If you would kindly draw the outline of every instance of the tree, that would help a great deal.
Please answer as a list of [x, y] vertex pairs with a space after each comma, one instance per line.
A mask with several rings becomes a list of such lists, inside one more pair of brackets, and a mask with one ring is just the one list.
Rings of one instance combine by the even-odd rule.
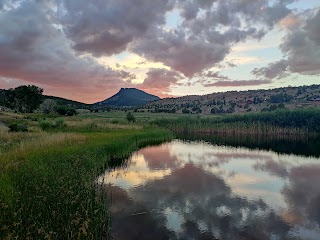
[[40, 111], [47, 114], [50, 113], [55, 112], [57, 104], [55, 100], [51, 99], [46, 99], [40, 104], [39, 109]]
[[9, 89], [6, 93], [6, 106], [20, 112], [24, 113], [31, 112], [39, 107], [39, 106], [42, 102], [43, 98], [42, 93], [43, 93], [43, 89], [33, 85], [24, 85], [18, 87], [14, 89]]
[[128, 112], [126, 117], [129, 123], [130, 122], [135, 122], [135, 119], [134, 115], [130, 112]]

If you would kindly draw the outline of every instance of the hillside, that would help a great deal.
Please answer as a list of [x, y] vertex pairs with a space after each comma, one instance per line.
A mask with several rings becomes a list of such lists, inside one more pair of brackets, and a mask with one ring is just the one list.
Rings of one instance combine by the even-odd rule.
[[[43, 100], [48, 99], [50, 99], [55, 100], [58, 105], [72, 107], [80, 109], [85, 108], [90, 108], [91, 105], [75, 101], [59, 97], [43, 95]], [[7, 90], [3, 89], [0, 89], [0, 106], [4, 104], [6, 96], [5, 94]]]
[[160, 98], [154, 95], [149, 94], [141, 90], [134, 88], [121, 88], [119, 92], [111, 97], [103, 101], [95, 103], [94, 105], [99, 107], [108, 106], [122, 107], [129, 106], [142, 106], [146, 104], [151, 101], [159, 100]]
[[280, 108], [288, 108], [288, 109], [309, 107], [314, 106], [320, 106], [320, 85], [310, 85], [312, 86], [290, 87], [280, 88], [268, 90], [233, 91], [208, 94], [199, 96], [199, 95], [186, 96], [175, 98], [168, 98], [148, 103], [146, 107], [148, 111], [155, 112], [188, 113], [199, 113], [210, 114], [251, 112], [270, 111], [276, 110]]
[[58, 105], [66, 106], [70, 107], [79, 108], [77, 109], [90, 108], [91, 106], [91, 105], [67, 99], [53, 96], [49, 96], [43, 95], [44, 99], [50, 99], [55, 100]]

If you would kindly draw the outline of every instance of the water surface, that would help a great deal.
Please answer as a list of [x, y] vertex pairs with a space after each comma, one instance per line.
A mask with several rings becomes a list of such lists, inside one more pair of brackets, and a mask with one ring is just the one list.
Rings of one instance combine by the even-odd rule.
[[230, 146], [200, 141], [189, 141], [176, 140], [157, 146], [146, 147], [135, 153], [120, 166], [107, 172], [104, 177], [106, 191], [112, 200], [111, 212], [112, 216], [112, 234], [114, 239], [239, 239], [320, 239], [320, 162], [317, 154], [298, 155], [238, 146]]

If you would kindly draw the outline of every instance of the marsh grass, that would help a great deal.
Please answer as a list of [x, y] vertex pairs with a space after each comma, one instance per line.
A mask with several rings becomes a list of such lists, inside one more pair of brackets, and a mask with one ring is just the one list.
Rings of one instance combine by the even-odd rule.
[[159, 119], [151, 122], [156, 125], [167, 128], [177, 133], [224, 133], [229, 134], [276, 135], [315, 135], [320, 133], [320, 109], [300, 109], [296, 110], [286, 110], [271, 112], [231, 115], [221, 116], [216, 118], [196, 117], [190, 118], [166, 119]]
[[[149, 127], [145, 128], [133, 125], [123, 126], [119, 124], [115, 129], [113, 124], [101, 121], [91, 121], [71, 118], [64, 121], [65, 126], [54, 129], [49, 128], [47, 132], [39, 130], [33, 132], [19, 133], [0, 132], [1, 149], [0, 158], [0, 224], [1, 228], [0, 239], [99, 239], [108, 237], [110, 222], [108, 211], [107, 200], [101, 192], [96, 179], [105, 169], [121, 159], [128, 156], [131, 152], [147, 144], [157, 143], [172, 138], [170, 131]], [[35, 127], [37, 124], [32, 120], [28, 120], [28, 124]]]

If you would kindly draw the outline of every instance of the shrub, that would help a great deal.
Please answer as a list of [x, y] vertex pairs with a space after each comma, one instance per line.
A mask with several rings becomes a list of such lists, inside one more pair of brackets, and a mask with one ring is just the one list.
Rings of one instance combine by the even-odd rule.
[[56, 112], [61, 115], [68, 116], [72, 116], [77, 114], [77, 112], [75, 108], [62, 106], [58, 106], [56, 109]]
[[64, 126], [65, 124], [64, 123], [64, 119], [62, 118], [57, 118], [55, 121], [55, 127], [59, 128]]
[[47, 114], [50, 113], [54, 112], [57, 105], [55, 100], [51, 99], [45, 99], [41, 104], [39, 107], [39, 110], [42, 112]]
[[128, 112], [126, 117], [129, 123], [130, 122], [135, 122], [135, 119], [134, 115], [130, 112]]
[[119, 122], [119, 120], [115, 119], [111, 120], [111, 123], [114, 124], [118, 124]]
[[54, 123], [50, 122], [51, 121], [43, 120], [45, 121], [41, 121], [39, 124], [40, 128], [43, 130], [47, 130], [53, 128], [54, 128]]
[[28, 130], [27, 126], [25, 124], [19, 123], [16, 123], [9, 125], [10, 132], [27, 132]]

